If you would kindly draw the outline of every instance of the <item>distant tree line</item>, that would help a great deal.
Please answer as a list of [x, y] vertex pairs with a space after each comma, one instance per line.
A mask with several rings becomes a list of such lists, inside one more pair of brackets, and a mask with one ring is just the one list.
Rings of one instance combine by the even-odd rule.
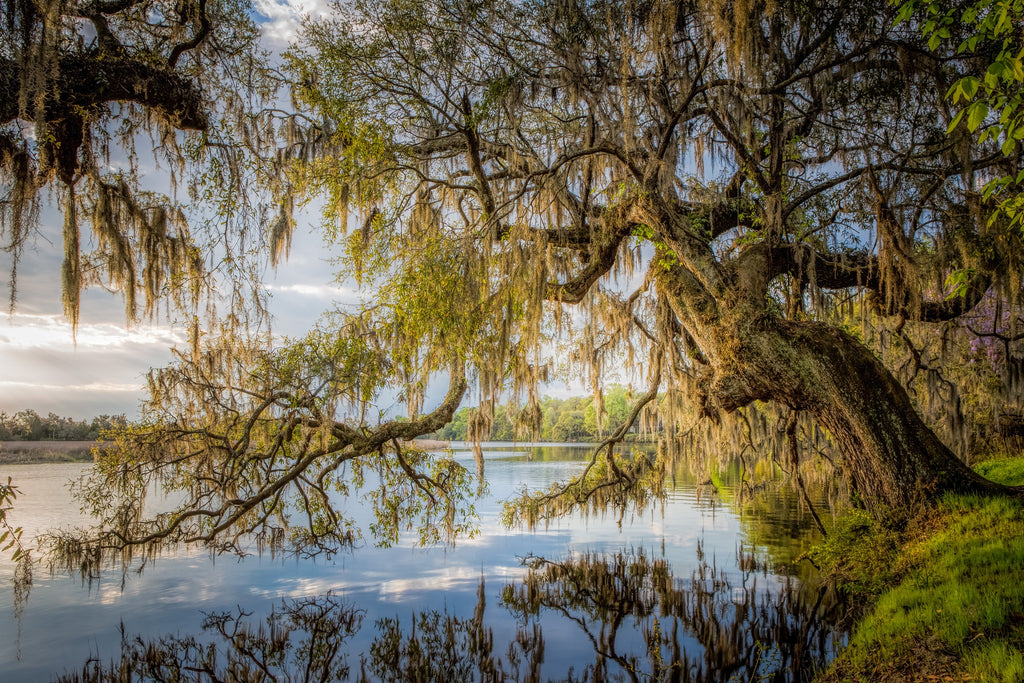
[[[603, 395], [603, 419], [598, 420], [598, 406], [593, 397], [573, 397], [562, 399], [545, 396], [541, 402], [542, 422], [540, 434], [516, 433], [517, 408], [513, 406], [495, 405], [490, 441], [505, 441], [535, 439], [545, 441], [586, 441], [603, 437], [617, 429], [628, 417], [629, 406], [636, 399], [629, 388], [613, 384]], [[451, 422], [434, 434], [436, 438], [447, 440], [467, 440], [469, 422], [475, 408], [463, 407], [456, 412]]]
[[94, 440], [100, 437], [104, 432], [113, 428], [127, 426], [128, 421], [124, 414], [114, 415], [101, 415], [88, 420], [76, 421], [71, 418], [59, 416], [52, 412], [44, 417], [31, 408], [12, 414], [0, 411], [0, 441], [67, 441]]

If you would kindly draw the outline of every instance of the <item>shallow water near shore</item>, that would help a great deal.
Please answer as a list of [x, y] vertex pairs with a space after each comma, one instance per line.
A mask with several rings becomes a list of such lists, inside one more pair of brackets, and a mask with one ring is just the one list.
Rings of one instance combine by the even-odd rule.
[[[818, 537], [811, 517], [787, 485], [744, 499], [737, 469], [722, 471], [719, 490], [706, 485], [707, 473], [675, 472], [665, 498], [644, 510], [568, 516], [536, 530], [505, 529], [500, 522], [501, 502], [524, 486], [537, 489], [576, 474], [591, 451], [586, 445], [485, 445], [488, 492], [478, 503], [480, 535], [447, 548], [418, 548], [408, 541], [388, 550], [366, 546], [325, 559], [304, 560], [268, 556], [211, 558], [204, 550], [184, 550], [149, 561], [142, 571], [110, 571], [91, 582], [39, 569], [21, 619], [14, 619], [11, 562], [0, 559], [0, 579], [7, 587], [0, 595], [0, 654], [4, 681], [45, 681], [82, 671], [90, 660], [103, 665], [122, 655], [122, 635], [145, 640], [193, 634], [201, 641], [227, 647], [215, 630], [202, 631], [205, 615], [229, 616], [254, 629], [271, 613], [317, 603], [352, 626], [337, 643], [352, 680], [385, 680], [427, 660], [426, 676], [462, 675], [544, 680], [805, 680], [845, 640], [831, 597], [815, 588], [813, 568], [797, 559]], [[12, 518], [30, 534], [83, 521], [63, 484], [88, 469], [88, 463], [0, 466], [22, 491]], [[283, 664], [300, 681], [303, 650], [295, 662]], [[453, 443], [457, 457], [471, 467], [470, 451]], [[811, 490], [815, 504], [825, 502]]]

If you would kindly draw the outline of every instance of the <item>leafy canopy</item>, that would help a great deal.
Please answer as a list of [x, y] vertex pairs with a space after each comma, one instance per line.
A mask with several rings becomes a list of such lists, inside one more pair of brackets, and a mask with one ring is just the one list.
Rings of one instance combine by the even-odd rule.
[[[84, 494], [105, 515], [100, 533], [63, 541], [67, 557], [189, 540], [237, 550], [248, 533], [317, 553], [355, 538], [336, 492], [368, 491], [378, 511], [376, 534], [389, 542], [406, 525], [430, 540], [463, 532], [474, 480], [453, 461], [410, 452], [403, 441], [447, 424], [472, 382], [481, 405], [466, 426], [471, 439], [489, 434], [500, 395], [516, 399], [516, 423], [524, 432], [541, 427], [539, 386], [558, 374], [581, 379], [593, 389], [598, 419], [604, 378], [622, 366], [644, 388], [578, 480], [511, 505], [509, 519], [534, 520], [588, 503], [619, 503], [657, 490], [662, 462], [624, 453], [620, 444], [632, 424], [656, 421], [693, 444], [737, 442], [739, 433], [781, 447], [801, 424], [790, 407], [819, 404], [812, 381], [795, 386], [782, 367], [827, 381], [805, 358], [761, 342], [772, 332], [814, 329], [881, 367], [864, 345], [872, 345], [920, 394], [917, 408], [956, 437], [964, 435], [960, 397], [933, 349], [969, 338], [952, 323], [940, 338], [929, 326], [978, 312], [982, 301], [1000, 302], [988, 321], [1019, 337], [1020, 241], [985, 219], [990, 200], [976, 191], [978, 179], [1011, 166], [992, 138], [947, 134], [953, 119], [935, 83], [958, 81], [975, 66], [970, 55], [931, 56], [916, 27], [894, 26], [895, 10], [879, 3], [753, 3], [747, 12], [730, 3], [473, 1], [457, 0], [361, 2], [338, 4], [334, 18], [310, 22], [285, 60], [299, 114], [286, 120], [273, 167], [281, 212], [272, 225], [273, 244], [286, 244], [294, 207], [313, 196], [325, 201], [325, 232], [338, 249], [341, 277], [352, 275], [375, 294], [364, 310], [332, 313], [310, 335], [276, 351], [225, 331], [196, 341], [175, 366], [153, 374], [149, 424], [132, 434]], [[144, 495], [154, 481], [178, 487], [181, 505], [156, 519], [143, 516]], [[405, 398], [406, 419], [389, 419], [373, 401], [388, 389]], [[790, 391], [778, 412], [757, 413], [757, 404]], [[966, 273], [952, 298], [942, 286], [951, 269]], [[441, 404], [428, 406], [429, 386], [448, 381]], [[737, 413], [738, 419], [696, 424], [698, 417]], [[884, 367], [877, 371], [885, 383], [899, 384]], [[1008, 374], [1005, 396], [1021, 388]]]
[[[81, 290], [98, 285], [123, 293], [127, 321], [156, 313], [161, 302], [195, 313], [204, 295], [216, 290], [211, 270], [231, 271], [226, 263], [247, 252], [247, 227], [261, 219], [260, 194], [255, 191], [261, 167], [253, 153], [273, 147], [274, 127], [266, 103], [277, 85], [259, 48], [248, 0], [13, 0], [0, 8], [0, 246], [11, 256], [10, 307], [17, 301], [17, 268], [22, 250], [40, 238], [63, 244], [62, 290], [66, 318], [77, 326]], [[46, 234], [38, 215], [45, 200], [59, 204], [64, 220], [60, 235]], [[140, 170], [155, 165], [170, 182], [155, 190]], [[240, 267], [229, 275], [239, 280], [246, 274]], [[189, 202], [203, 203], [200, 211], [188, 210]], [[185, 186], [183, 198], [178, 196], [179, 183]], [[40, 193], [50, 188], [50, 200]]]

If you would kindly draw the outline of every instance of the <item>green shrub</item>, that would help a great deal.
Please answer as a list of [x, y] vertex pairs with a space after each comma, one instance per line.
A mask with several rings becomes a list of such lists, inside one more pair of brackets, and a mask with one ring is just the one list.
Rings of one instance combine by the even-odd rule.
[[808, 552], [808, 557], [821, 571], [824, 577], [841, 591], [857, 598], [874, 598], [894, 582], [897, 563], [899, 537], [897, 533], [876, 521], [864, 510], [855, 509], [837, 518], [827, 538]]

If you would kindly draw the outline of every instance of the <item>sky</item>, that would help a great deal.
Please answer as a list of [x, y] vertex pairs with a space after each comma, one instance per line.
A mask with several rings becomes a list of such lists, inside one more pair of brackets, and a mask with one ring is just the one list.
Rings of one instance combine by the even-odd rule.
[[[172, 360], [171, 347], [185, 342], [184, 330], [166, 320], [126, 326], [121, 297], [95, 287], [84, 292], [77, 339], [62, 313], [60, 285], [62, 218], [53, 207], [46, 207], [41, 215], [39, 234], [18, 262], [17, 301], [13, 311], [0, 312], [0, 411], [10, 414], [29, 407], [44, 415], [50, 412], [80, 420], [103, 414], [137, 415], [144, 396], [145, 376], [150, 368], [166, 365]], [[293, 240], [290, 258], [275, 271], [267, 271], [266, 283], [272, 294], [271, 305], [275, 334], [301, 335], [334, 300], [355, 301], [354, 291], [334, 286], [334, 271], [325, 259], [325, 251], [315, 228], [301, 224]], [[283, 48], [294, 37], [303, 15], [323, 16], [329, 12], [324, 0], [253, 0], [263, 31], [263, 45], [274, 52]], [[0, 252], [0, 301], [9, 300], [10, 258]]]
[[[151, 367], [165, 366], [172, 360], [171, 348], [186, 343], [185, 330], [165, 319], [126, 325], [122, 297], [96, 287], [84, 291], [77, 337], [62, 314], [60, 279], [62, 252], [59, 246], [61, 220], [55, 211], [46, 211], [41, 219], [40, 234], [35, 243], [25, 251], [18, 264], [17, 301], [13, 312], [0, 313], [0, 411], [10, 414], [29, 407], [44, 415], [50, 412], [83, 420], [99, 415], [124, 413], [134, 418], [145, 395], [145, 375]], [[302, 335], [333, 302], [356, 302], [357, 292], [334, 284], [335, 275], [316, 229], [307, 224], [299, 226], [292, 245], [291, 256], [274, 271], [267, 269], [265, 283], [271, 294], [270, 304], [275, 334], [293, 336]], [[0, 283], [0, 297], [5, 303], [9, 297], [9, 282]], [[9, 273], [10, 261], [0, 258], [0, 272]]]
[[[30, 408], [43, 415], [51, 413], [80, 420], [100, 415], [126, 414], [130, 418], [138, 417], [145, 395], [146, 375], [151, 368], [166, 366], [173, 360], [172, 348], [186, 343], [185, 330], [165, 319], [126, 326], [122, 297], [94, 286], [83, 293], [77, 336], [62, 314], [60, 274], [62, 258], [61, 214], [51, 205], [41, 211], [39, 235], [20, 257], [17, 270], [17, 303], [12, 312], [0, 307], [0, 411], [10, 414]], [[322, 312], [338, 304], [357, 304], [360, 296], [352, 287], [338, 287], [335, 272], [317, 228], [319, 218], [307, 215], [297, 226], [288, 259], [273, 270], [268, 269], [263, 281], [271, 295], [272, 329], [276, 335], [300, 336], [312, 327]], [[286, 48], [297, 33], [303, 16], [323, 17], [331, 14], [326, 0], [253, 0], [256, 18], [261, 27], [263, 46], [275, 54]], [[0, 303], [9, 300], [10, 257], [0, 251]], [[581, 383], [549, 385], [544, 391], [552, 396], [563, 396], [587, 393]], [[143, 169], [142, 184], [162, 190], [160, 171]], [[439, 380], [439, 386], [428, 389], [428, 404], [442, 399], [446, 383]], [[141, 152], [138, 161], [144, 166], [147, 162]], [[382, 396], [384, 404], [393, 402]]]

